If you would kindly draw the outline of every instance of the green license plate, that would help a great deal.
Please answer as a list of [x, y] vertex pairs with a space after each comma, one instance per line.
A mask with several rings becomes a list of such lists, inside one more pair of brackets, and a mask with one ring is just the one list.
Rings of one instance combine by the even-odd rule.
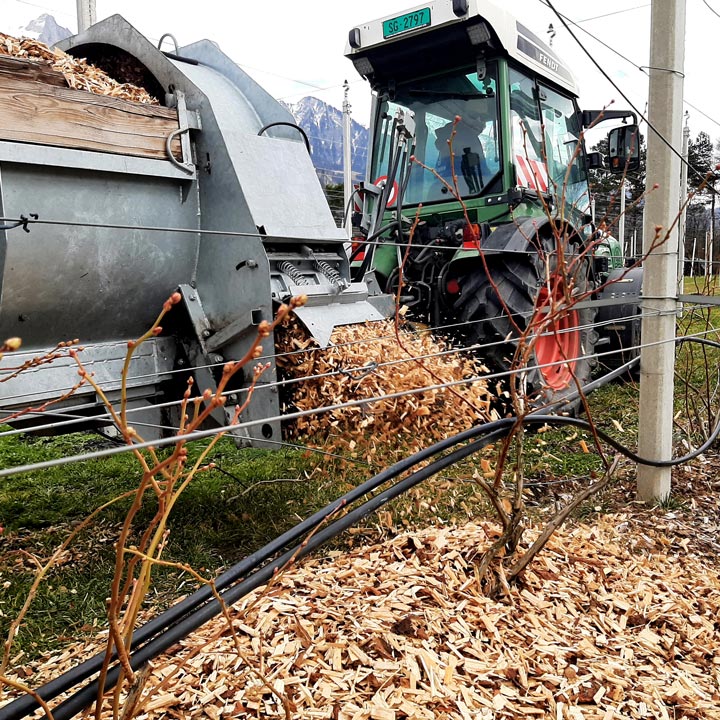
[[383, 35], [385, 39], [408, 31], [431, 25], [431, 17], [430, 8], [422, 8], [422, 9], [393, 18], [383, 22]]

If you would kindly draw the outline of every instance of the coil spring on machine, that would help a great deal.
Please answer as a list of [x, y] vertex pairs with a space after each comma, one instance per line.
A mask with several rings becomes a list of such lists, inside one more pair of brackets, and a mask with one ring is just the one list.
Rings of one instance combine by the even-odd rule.
[[291, 278], [296, 285], [303, 286], [309, 284], [307, 279], [293, 264], [288, 261], [284, 261], [278, 264], [278, 269]]
[[317, 260], [316, 258], [315, 263], [316, 268], [328, 278], [333, 284], [338, 285], [342, 283], [342, 276], [334, 267], [324, 260]]

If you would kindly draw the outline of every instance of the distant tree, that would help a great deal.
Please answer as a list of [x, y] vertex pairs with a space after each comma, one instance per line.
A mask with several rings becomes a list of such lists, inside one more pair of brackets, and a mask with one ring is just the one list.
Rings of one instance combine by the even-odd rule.
[[[715, 213], [717, 182], [720, 176], [715, 169], [717, 158], [717, 144], [714, 144], [708, 133], [701, 131], [694, 140], [690, 138], [688, 146], [688, 171], [687, 178], [689, 190], [695, 194], [687, 209], [684, 241], [686, 258], [690, 259], [694, 254], [696, 258], [706, 259], [706, 236], [709, 231], [711, 239], [715, 237]], [[710, 207], [709, 212], [707, 205], [709, 201]]]
[[[687, 262], [687, 267], [689, 271], [689, 264], [694, 257], [696, 261], [704, 260], [706, 253], [706, 237], [711, 225], [710, 218], [710, 212], [706, 202], [696, 200], [690, 202], [687, 208], [686, 221], [685, 244], [685, 255]], [[702, 273], [702, 269], [697, 264], [693, 271], [695, 273]]]
[[701, 130], [698, 134], [695, 140], [690, 138], [688, 148], [688, 162], [691, 168], [688, 168], [688, 183], [691, 190], [695, 192], [705, 194], [709, 193], [709, 188], [705, 184], [701, 190], [701, 186], [709, 174], [714, 172], [714, 165], [715, 149], [712, 141], [709, 135]]

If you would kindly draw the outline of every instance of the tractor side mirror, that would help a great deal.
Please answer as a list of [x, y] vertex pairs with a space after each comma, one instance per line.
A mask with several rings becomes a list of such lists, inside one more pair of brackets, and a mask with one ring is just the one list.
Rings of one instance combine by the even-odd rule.
[[635, 125], [624, 125], [611, 130], [608, 135], [608, 146], [609, 150], [608, 161], [608, 169], [612, 172], [619, 173], [637, 170], [640, 165], [640, 140], [639, 127]]

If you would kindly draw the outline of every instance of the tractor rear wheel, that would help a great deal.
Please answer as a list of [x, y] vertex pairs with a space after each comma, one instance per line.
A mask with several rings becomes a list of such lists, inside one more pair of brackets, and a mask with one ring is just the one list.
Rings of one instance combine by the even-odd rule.
[[[494, 373], [523, 368], [516, 385], [532, 407], [540, 407], [562, 400], [587, 383], [597, 362], [594, 351], [598, 336], [593, 326], [595, 311], [591, 308], [575, 308], [575, 299], [586, 299], [591, 288], [587, 258], [573, 260], [573, 246], [565, 247], [565, 262], [559, 263], [555, 238], [541, 236], [535, 240], [541, 251], [529, 244], [527, 252], [495, 252], [486, 254], [487, 272], [480, 259], [472, 271], [458, 279], [460, 296], [455, 303], [455, 310], [459, 315], [462, 333], [468, 345], [478, 345], [476, 352]], [[572, 410], [581, 403], [578, 398], [563, 410]], [[551, 317], [547, 317], [551, 307], [557, 308]]]

